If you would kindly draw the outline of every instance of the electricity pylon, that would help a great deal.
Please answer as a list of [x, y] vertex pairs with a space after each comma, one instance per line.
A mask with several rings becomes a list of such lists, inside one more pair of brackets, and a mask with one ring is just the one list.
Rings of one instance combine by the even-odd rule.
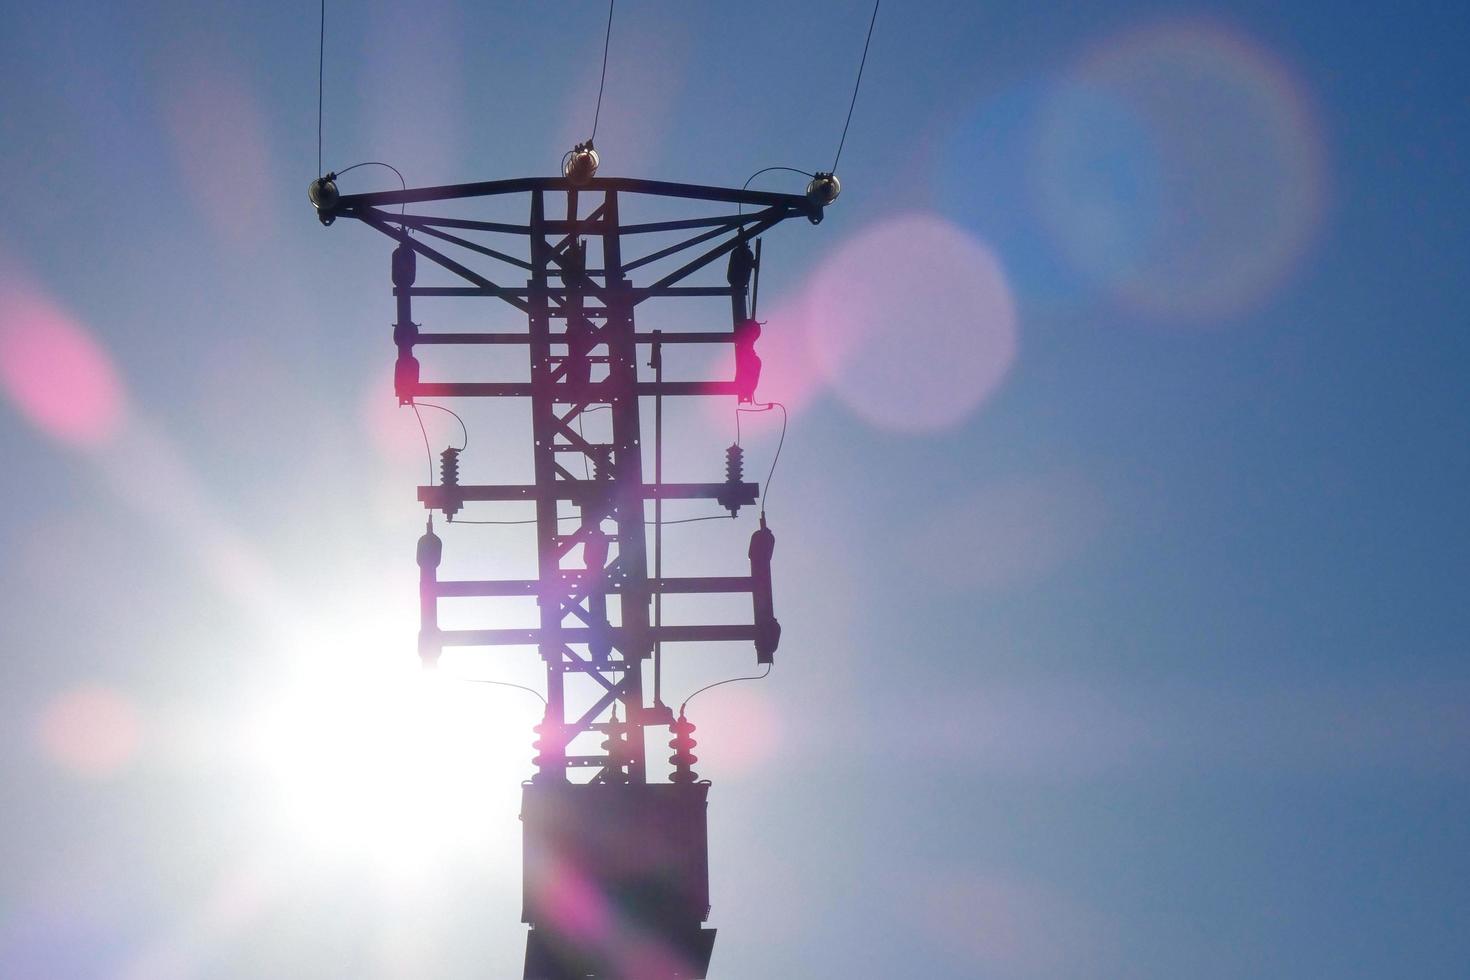
[[[703, 927], [709, 912], [706, 806], [709, 784], [692, 771], [693, 726], [661, 701], [663, 643], [753, 641], [758, 662], [770, 664], [781, 632], [772, 609], [770, 565], [775, 538], [762, 519], [750, 542], [748, 577], [663, 577], [661, 565], [661, 510], [664, 500], [712, 499], [733, 514], [756, 501], [759, 487], [742, 479], [738, 449], [732, 451], [725, 482], [671, 483], [662, 480], [662, 399], [673, 396], [717, 396], [752, 403], [759, 373], [750, 279], [758, 280], [758, 237], [792, 216], [818, 223], [839, 189], [835, 177], [820, 173], [802, 195], [595, 176], [596, 154], [588, 144], [569, 153], [562, 177], [518, 179], [340, 196], [332, 173], [312, 183], [311, 196], [323, 224], [354, 217], [397, 242], [390, 267], [397, 305], [395, 393], [403, 406], [425, 397], [530, 399], [534, 484], [461, 484], [455, 449], [446, 450], [440, 483], [417, 490], [431, 520], [418, 545], [421, 610], [420, 656], [432, 667], [445, 647], [536, 646], [546, 667], [546, 714], [537, 728], [535, 775], [523, 786], [524, 860], [523, 920], [530, 925], [524, 976], [529, 980], [596, 977], [654, 980], [705, 977], [716, 931]], [[444, 544], [433, 529], [433, 510], [450, 519], [467, 505], [489, 502], [534, 503], [538, 562], [534, 579], [447, 581], [437, 577]], [[414, 350], [425, 345], [501, 345], [527, 349], [530, 374], [518, 382], [424, 379]], [[525, 332], [428, 332], [414, 322], [414, 300], [433, 297], [490, 298], [525, 313]], [[446, 629], [439, 626], [439, 602], [446, 597], [535, 597], [540, 625], [529, 629]], [[639, 332], [634, 313], [646, 302], [686, 297], [730, 297], [731, 329]], [[712, 593], [751, 594], [750, 623], [663, 624], [662, 596]], [[732, 344], [736, 368], [729, 380], [670, 380], [663, 376], [665, 346]], [[418, 205], [529, 197], [525, 224], [418, 213]], [[645, 762], [645, 729], [665, 726], [674, 734], [673, 775], [651, 782]], [[651, 207], [662, 217], [679, 201], [724, 206], [721, 214], [627, 222], [622, 207]], [[582, 416], [603, 409], [610, 414], [610, 440], [595, 442], [583, 435]], [[656, 429], [652, 474], [643, 447], [640, 410], [652, 400]], [[695, 285], [690, 278], [725, 257], [724, 283]], [[470, 266], [488, 262], [525, 282], [505, 286]], [[419, 284], [420, 258], [447, 275], [452, 285]], [[654, 570], [647, 554], [649, 504], [654, 508]], [[586, 745], [588, 735], [604, 736], [597, 747]]]

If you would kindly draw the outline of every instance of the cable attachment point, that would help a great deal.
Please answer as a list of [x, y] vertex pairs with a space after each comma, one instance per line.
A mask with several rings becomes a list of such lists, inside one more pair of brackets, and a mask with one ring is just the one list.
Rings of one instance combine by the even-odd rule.
[[733, 518], [737, 513], [742, 503], [748, 502], [742, 499], [741, 488], [743, 481], [743, 448], [737, 444], [733, 444], [726, 449], [726, 481], [715, 499], [719, 504], [727, 509]]
[[806, 190], [806, 198], [819, 209], [812, 219], [814, 224], [820, 221], [820, 210], [834, 203], [841, 191], [841, 183], [834, 173], [828, 172], [817, 172], [809, 183]]
[[[450, 447], [441, 452], [440, 480], [442, 488], [446, 491], [459, 487], [459, 460], [461, 449]], [[442, 510], [448, 520], [462, 507], [459, 495], [445, 492]]]
[[595, 174], [600, 163], [600, 157], [593, 145], [593, 141], [590, 139], [585, 142], [576, 144], [573, 149], [564, 156], [562, 170], [563, 174], [573, 185], [580, 186], [586, 185]]
[[682, 708], [678, 717], [669, 727], [674, 735], [668, 744], [675, 751], [668, 759], [676, 767], [670, 778], [671, 782], [678, 784], [689, 784], [698, 781], [698, 774], [691, 769], [698, 759], [692, 751], [698, 743], [692, 736], [697, 727], [686, 718]]
[[336, 173], [329, 172], [313, 180], [308, 186], [308, 197], [317, 212], [320, 222], [325, 226], [332, 224], [335, 219], [335, 210], [340, 200], [340, 195], [336, 182]]

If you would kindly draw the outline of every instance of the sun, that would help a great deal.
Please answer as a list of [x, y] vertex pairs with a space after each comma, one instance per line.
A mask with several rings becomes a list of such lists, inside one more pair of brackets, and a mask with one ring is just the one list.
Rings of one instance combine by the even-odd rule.
[[468, 681], [444, 670], [423, 671], [411, 640], [417, 623], [357, 616], [297, 629], [299, 649], [290, 675], [258, 709], [251, 723], [250, 750], [272, 797], [270, 808], [282, 830], [320, 859], [366, 862], [387, 870], [413, 871], [439, 863], [517, 850], [518, 845], [493, 833], [517, 807], [520, 783], [531, 774], [531, 726], [540, 719], [541, 705], [528, 694]]

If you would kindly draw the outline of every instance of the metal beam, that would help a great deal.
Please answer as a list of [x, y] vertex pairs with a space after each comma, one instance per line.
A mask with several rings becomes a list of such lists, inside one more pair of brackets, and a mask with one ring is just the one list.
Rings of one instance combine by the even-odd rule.
[[[621, 649], [618, 641], [627, 637], [629, 631], [621, 627], [611, 627], [604, 630], [596, 630], [585, 627], [558, 627], [548, 630], [534, 628], [516, 629], [467, 629], [441, 630], [438, 634], [443, 645], [453, 647], [476, 646], [530, 646], [545, 643], [552, 637], [558, 642], [579, 644], [606, 635]], [[669, 625], [648, 628], [654, 639], [666, 642], [749, 642], [755, 639], [757, 627], [749, 624], [711, 624], [707, 625]]]
[[[535, 386], [529, 382], [420, 382], [410, 390], [415, 397], [532, 397], [535, 393]], [[733, 381], [684, 381], [640, 382], [634, 384], [634, 394], [641, 396], [706, 396], [739, 394]], [[602, 401], [622, 393], [614, 386], [605, 382], [584, 386], [579, 394], [552, 391], [553, 396], [558, 403], [570, 403], [592, 391]]]
[[[535, 484], [519, 485], [491, 485], [419, 486], [417, 498], [431, 509], [439, 509], [448, 501], [467, 502], [553, 500], [579, 501], [605, 497], [612, 489], [605, 480], [555, 480], [546, 485]], [[754, 502], [760, 490], [757, 483], [742, 482], [737, 484], [721, 483], [682, 483], [642, 484], [641, 499], [714, 499], [738, 490], [735, 496], [747, 503]]]
[[414, 203], [537, 192], [616, 192], [757, 206], [779, 206], [809, 217], [821, 218], [822, 207], [804, 196], [746, 189], [735, 189], [684, 183], [613, 177], [595, 177], [586, 183], [574, 184], [565, 177], [532, 177], [343, 195], [337, 206], [338, 213], [355, 212], [358, 208], [393, 206]]

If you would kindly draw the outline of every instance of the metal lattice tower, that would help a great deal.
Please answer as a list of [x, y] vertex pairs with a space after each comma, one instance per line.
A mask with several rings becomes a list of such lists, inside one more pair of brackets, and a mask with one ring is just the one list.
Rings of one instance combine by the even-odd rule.
[[[692, 772], [693, 725], [663, 705], [659, 690], [663, 642], [753, 641], [759, 663], [770, 663], [779, 637], [769, 589], [773, 537], [763, 518], [751, 539], [749, 577], [662, 577], [657, 524], [664, 500], [709, 499], [734, 513], [757, 500], [759, 486], [741, 479], [737, 455], [725, 482], [669, 483], [662, 479], [663, 398], [706, 395], [752, 402], [761, 364], [752, 347], [759, 332], [748, 305], [757, 237], [790, 217], [818, 222], [836, 194], [835, 177], [819, 174], [804, 196], [590, 175], [577, 158], [563, 177], [518, 179], [338, 197], [333, 174], [313, 183], [312, 196], [323, 224], [352, 217], [393, 238], [392, 279], [397, 305], [395, 391], [402, 405], [421, 397], [530, 399], [534, 484], [461, 485], [451, 449], [439, 485], [419, 487], [419, 501], [449, 518], [472, 503], [534, 502], [537, 540], [536, 576], [509, 580], [444, 581], [437, 576], [444, 545], [431, 525], [419, 543], [421, 610], [420, 655], [432, 666], [446, 647], [536, 646], [545, 664], [547, 711], [538, 729], [536, 773], [524, 788], [526, 977], [704, 977], [715, 932], [702, 926], [709, 911], [705, 806], [709, 786]], [[527, 350], [529, 373], [523, 381], [424, 380], [414, 350], [423, 345], [499, 345]], [[416, 298], [488, 297], [525, 313], [525, 332], [423, 332], [413, 319]], [[531, 629], [443, 629], [438, 604], [446, 597], [536, 597], [540, 625]], [[731, 329], [639, 332], [636, 309], [654, 299], [730, 297]], [[667, 625], [660, 621], [663, 595], [748, 592], [754, 613], [747, 623]], [[663, 377], [666, 345], [733, 345], [736, 369], [730, 380], [673, 380]], [[417, 213], [420, 206], [526, 197], [526, 224]], [[669, 725], [675, 770], [669, 781], [648, 781], [644, 729]], [[586, 888], [611, 911], [598, 931], [564, 907], [568, 881]], [[665, 215], [680, 201], [714, 206], [723, 213], [625, 223], [620, 207], [642, 205]], [[582, 434], [581, 416], [605, 409], [611, 417], [611, 439], [595, 443]], [[642, 444], [642, 403], [653, 402], [656, 435], [652, 461]], [[694, 284], [698, 273], [726, 258], [724, 283]], [[421, 258], [452, 284], [419, 284]], [[655, 511], [655, 568], [648, 567], [648, 507]], [[590, 732], [604, 737], [596, 750], [572, 743]], [[500, 285], [507, 271], [525, 284]]]

